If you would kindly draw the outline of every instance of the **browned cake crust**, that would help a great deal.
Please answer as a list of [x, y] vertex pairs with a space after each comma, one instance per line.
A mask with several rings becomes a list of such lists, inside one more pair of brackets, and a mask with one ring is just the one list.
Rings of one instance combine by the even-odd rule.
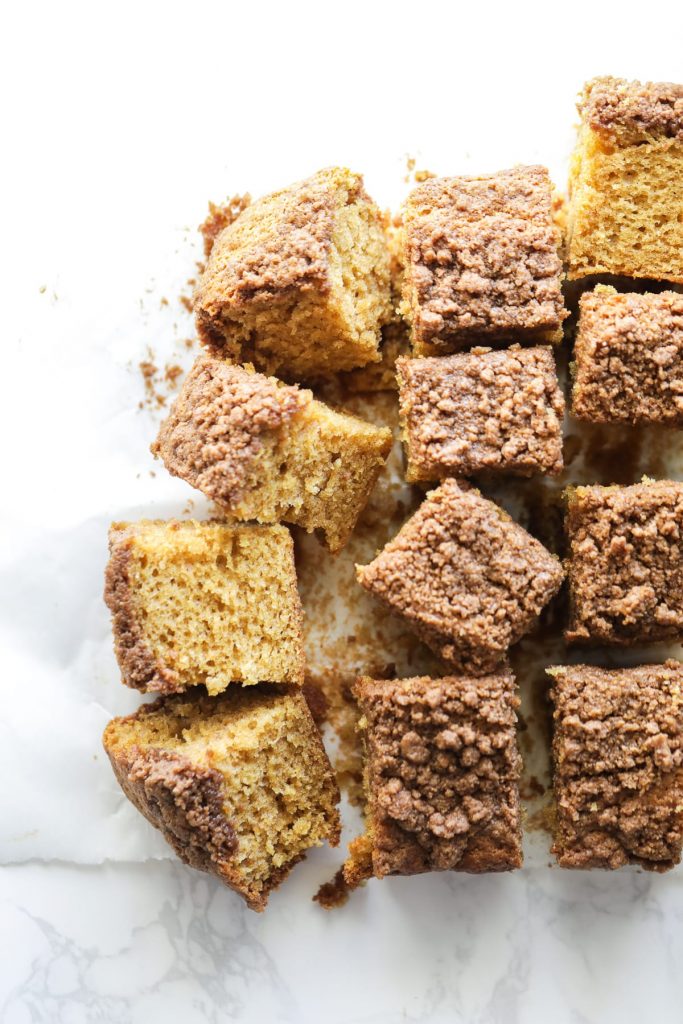
[[[257, 200], [249, 204], [231, 224], [215, 239], [208, 266], [197, 291], [198, 327], [208, 345], [216, 344], [220, 351], [225, 345], [225, 338], [215, 338], [211, 328], [212, 312], [224, 305], [234, 307], [289, 291], [313, 288], [323, 290], [329, 289], [328, 268], [328, 254], [336, 207], [334, 190], [330, 188], [329, 174], [322, 172], [294, 184], [277, 194], [283, 198], [277, 214], [277, 226], [260, 245], [250, 245], [237, 262], [231, 259], [231, 254], [242, 246], [262, 216], [263, 200]], [[349, 195], [350, 201], [365, 194], [361, 177], [356, 176]]]
[[517, 749], [515, 728], [518, 703], [511, 674], [507, 673], [479, 678], [419, 678], [391, 681], [359, 680], [355, 692], [361, 706], [366, 757], [366, 780], [372, 849], [372, 873], [379, 878], [392, 874], [407, 875], [436, 870], [456, 870], [472, 872], [504, 871], [522, 866], [519, 794], [520, 757]]
[[615, 868], [634, 862], [649, 870], [664, 871], [680, 862], [683, 839], [683, 667], [675, 660], [663, 664], [608, 670], [583, 665], [550, 669], [555, 727], [553, 750], [557, 822], [553, 850], [562, 868]]
[[570, 623], [565, 637], [570, 641], [630, 645], [683, 638], [683, 547], [680, 540], [683, 523], [683, 484], [665, 480], [624, 487], [581, 487], [570, 492], [566, 522], [569, 545]]
[[561, 238], [553, 220], [551, 183], [545, 167], [519, 167], [492, 175], [473, 178], [433, 178], [421, 184], [410, 194], [404, 211], [405, 253], [404, 304], [412, 325], [412, 339], [418, 355], [438, 354], [459, 349], [475, 340], [499, 337], [520, 331], [533, 337], [558, 336], [565, 315], [561, 289], [562, 268], [558, 250]]
[[493, 670], [504, 658], [509, 647], [533, 626], [542, 608], [558, 591], [564, 575], [560, 562], [504, 512], [474, 489], [463, 490], [455, 479], [449, 479], [429, 495], [396, 536], [368, 566], [357, 566], [357, 577], [362, 586], [407, 621], [411, 629], [455, 670], [481, 675]]
[[618, 134], [624, 144], [635, 144], [653, 137], [676, 138], [683, 141], [683, 85], [671, 83], [643, 83], [610, 77], [601, 77], [587, 83], [579, 109], [583, 118], [594, 131], [608, 135]]
[[157, 438], [151, 447], [153, 453], [161, 457], [169, 473], [183, 479], [218, 503], [229, 506], [239, 500], [249, 471], [261, 451], [263, 435], [275, 432], [294, 417], [297, 411], [312, 400], [312, 392], [292, 386], [279, 385], [276, 380], [215, 358], [201, 357], [195, 361], [169, 416], [162, 425]]
[[165, 694], [176, 693], [179, 688], [178, 674], [161, 659], [156, 657], [145, 638], [135, 602], [131, 583], [130, 570], [133, 557], [134, 528], [128, 529], [110, 529], [109, 540], [110, 557], [105, 570], [104, 600], [111, 613], [115, 653], [125, 685], [147, 692]]
[[564, 400], [558, 383], [552, 350], [546, 346], [524, 349], [513, 346], [509, 349], [494, 352], [484, 349], [443, 357], [417, 359], [401, 358], [397, 361], [400, 409], [408, 455], [408, 476], [415, 480], [432, 480], [451, 475], [467, 475], [484, 470], [498, 470], [526, 476], [536, 472], [557, 473], [562, 469], [562, 421], [564, 413]]
[[674, 426], [683, 424], [683, 296], [673, 292], [654, 294], [619, 294], [612, 288], [599, 287], [594, 291], [583, 295], [580, 300], [580, 311], [574, 352], [575, 374], [572, 405], [574, 416], [591, 422], [658, 423]]

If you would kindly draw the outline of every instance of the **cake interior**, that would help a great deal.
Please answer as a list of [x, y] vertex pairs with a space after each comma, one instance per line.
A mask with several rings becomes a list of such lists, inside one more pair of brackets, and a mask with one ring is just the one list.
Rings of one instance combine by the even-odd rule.
[[239, 501], [230, 508], [240, 519], [255, 519], [261, 522], [290, 521], [309, 531], [320, 530], [329, 549], [336, 552], [343, 546], [352, 530], [391, 448], [391, 431], [374, 426], [350, 415], [339, 413], [320, 402], [312, 401], [302, 408], [283, 429], [262, 438], [262, 447], [246, 478]]
[[588, 126], [583, 126], [570, 168], [568, 226], [570, 277], [575, 278], [598, 272], [683, 282], [683, 143], [673, 138], [661, 138], [626, 146], [604, 138]]
[[282, 878], [284, 872], [311, 847], [338, 840], [337, 789], [318, 734], [302, 694], [264, 688], [244, 690], [240, 687], [214, 700], [190, 701], [176, 698], [165, 702], [157, 711], [116, 721], [108, 735], [109, 748], [159, 749], [180, 756], [196, 766], [217, 771], [223, 776], [223, 810], [237, 836], [237, 847], [230, 859], [230, 877], [234, 880], [237, 873], [248, 899], [259, 904], [266, 892]]
[[172, 530], [164, 524], [150, 523], [136, 529], [129, 567], [132, 594], [144, 639], [156, 657], [178, 674], [182, 688], [203, 682], [211, 694], [219, 693], [232, 681], [255, 683], [265, 678], [290, 682], [301, 682], [300, 607], [295, 585], [291, 538], [283, 527], [231, 527], [214, 524], [177, 523]]

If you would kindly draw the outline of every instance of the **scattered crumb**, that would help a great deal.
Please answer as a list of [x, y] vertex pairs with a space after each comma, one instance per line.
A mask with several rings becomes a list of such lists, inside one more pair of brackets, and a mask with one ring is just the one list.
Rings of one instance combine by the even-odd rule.
[[183, 373], [183, 368], [177, 364], [167, 364], [164, 373], [164, 379], [172, 389], [176, 389], [178, 385], [178, 379]]
[[329, 910], [341, 907], [347, 902], [350, 890], [344, 878], [344, 870], [342, 866], [331, 881], [321, 885], [313, 900], [321, 905], [324, 909]]
[[160, 307], [166, 307], [169, 305], [169, 301], [166, 297], [162, 297], [160, 301]]
[[208, 260], [217, 235], [233, 222], [251, 202], [251, 198], [249, 194], [243, 195], [234, 195], [224, 203], [219, 205], [209, 202], [209, 214], [199, 228], [203, 238], [205, 256]]
[[416, 183], [420, 183], [430, 179], [436, 177], [435, 173], [428, 170], [425, 169], [421, 170], [416, 170], [414, 174], [414, 180]]
[[179, 297], [179, 302], [187, 312], [191, 314], [193, 311], [193, 301], [192, 297], [182, 293]]
[[356, 729], [359, 713], [357, 705], [351, 693], [351, 686], [356, 676], [345, 677], [333, 669], [316, 676], [310, 676], [305, 683], [306, 697], [315, 719], [316, 711], [320, 715], [319, 724], [328, 723], [338, 740], [337, 754], [333, 757], [333, 765], [340, 788], [346, 792], [350, 803], [356, 806], [362, 805], [362, 753], [360, 737]]
[[555, 807], [550, 797], [547, 802], [538, 810], [525, 818], [525, 830], [528, 832], [544, 832], [552, 835], [554, 830], [555, 816]]
[[39, 289], [39, 293], [43, 295], [46, 291], [46, 285], [42, 285]]
[[405, 183], [409, 183], [416, 165], [416, 158], [407, 155], [406, 160], [406, 172], [403, 180]]

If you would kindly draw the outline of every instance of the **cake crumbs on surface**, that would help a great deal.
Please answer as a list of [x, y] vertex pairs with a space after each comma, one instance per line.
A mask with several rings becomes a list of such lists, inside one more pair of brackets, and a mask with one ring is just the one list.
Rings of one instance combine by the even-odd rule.
[[344, 876], [344, 868], [341, 867], [330, 882], [325, 883], [320, 886], [317, 893], [312, 897], [313, 901], [318, 903], [323, 909], [327, 910], [338, 909], [347, 903], [351, 891]]
[[236, 194], [221, 204], [215, 204], [209, 200], [209, 213], [198, 229], [203, 237], [204, 253], [207, 260], [210, 255], [215, 241], [220, 232], [234, 222], [237, 218], [249, 205], [251, 201], [250, 193], [242, 195]]

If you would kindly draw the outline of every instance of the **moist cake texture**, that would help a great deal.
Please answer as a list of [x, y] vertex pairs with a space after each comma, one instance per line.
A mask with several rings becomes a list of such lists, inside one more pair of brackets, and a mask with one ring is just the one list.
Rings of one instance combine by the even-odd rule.
[[245, 689], [237, 685], [218, 697], [193, 694], [162, 698], [125, 718], [114, 719], [106, 728], [103, 741], [119, 783], [132, 803], [164, 836], [184, 863], [211, 873], [242, 895], [252, 910], [263, 910], [269, 895], [311, 846], [339, 842], [338, 787], [303, 693], [296, 689], [263, 684]]
[[304, 670], [301, 603], [298, 595], [291, 534], [282, 526], [239, 526], [193, 521], [144, 521], [113, 524], [110, 531], [110, 559], [106, 571], [105, 600], [111, 612], [116, 654], [125, 684], [145, 692], [178, 693], [203, 683], [211, 695], [222, 691], [232, 682], [251, 684], [263, 681], [303, 684]]
[[354, 689], [362, 712], [361, 727], [365, 749], [366, 835], [351, 844], [351, 854], [344, 868], [346, 883], [353, 887], [369, 876], [410, 875], [429, 871], [454, 870], [473, 872], [505, 871], [522, 866], [519, 784], [521, 761], [516, 742], [516, 709], [519, 705], [512, 676], [507, 672], [492, 676], [379, 680], [361, 678]]
[[580, 312], [574, 350], [575, 359], [572, 410], [575, 417], [595, 423], [621, 422], [630, 424], [651, 423], [674, 426], [683, 425], [683, 295], [668, 291], [655, 294], [617, 293], [612, 287], [598, 286], [595, 290], [582, 296], [579, 305]]
[[505, 658], [508, 648], [532, 628], [541, 610], [559, 589], [564, 575], [560, 562], [501, 509], [474, 489], [463, 489], [452, 477], [427, 496], [416, 512], [370, 564], [356, 567], [358, 580], [365, 589], [406, 620], [410, 628], [446, 662], [456, 670], [481, 676], [495, 669]]
[[618, 78], [604, 77], [591, 80], [585, 87], [578, 106], [581, 122], [570, 173], [568, 223], [568, 258], [570, 279], [600, 273], [683, 282], [683, 86], [669, 83], [628, 82]]
[[553, 681], [551, 696], [554, 703], [554, 786], [557, 814], [553, 851], [560, 865], [567, 868], [617, 868], [632, 862], [650, 870], [666, 871], [680, 861], [683, 833], [683, 667], [675, 660], [663, 664], [606, 670], [584, 665], [548, 669]]
[[564, 413], [564, 400], [558, 384], [553, 353], [549, 347], [522, 348], [514, 346], [505, 350], [478, 349], [445, 357], [401, 358], [397, 362], [400, 410], [407, 455], [407, 480], [412, 481], [429, 481], [452, 475], [467, 475], [485, 470], [506, 472], [526, 476], [536, 473], [558, 474], [562, 468], [562, 421]]
[[335, 410], [314, 399], [312, 393], [218, 359], [204, 357], [196, 360], [152, 449], [163, 461], [169, 472], [184, 479], [222, 507], [234, 520], [270, 523], [283, 520], [320, 533], [332, 552], [344, 546], [387, 458], [392, 444], [392, 432]]
[[569, 491], [566, 523], [569, 551], [568, 573], [570, 596], [570, 619], [566, 637], [568, 641], [626, 645], [683, 639], [683, 484], [663, 479], [624, 487], [578, 487]]
[[290, 380], [313, 377], [361, 366], [379, 359], [378, 344], [381, 326], [392, 318], [390, 287], [390, 258], [381, 213], [364, 191], [362, 177], [342, 168], [328, 168], [301, 182], [251, 203], [216, 237], [196, 293], [194, 306], [199, 337], [213, 353], [239, 362], [250, 361], [260, 370], [281, 375]]
[[538, 166], [517, 168], [482, 177], [432, 178], [412, 190], [404, 207], [404, 269], [402, 310], [411, 325], [414, 355], [443, 355], [482, 341], [511, 338], [554, 342], [562, 339], [561, 325], [566, 316], [561, 289], [562, 267], [559, 253], [560, 235], [553, 218], [552, 189], [547, 169]]

